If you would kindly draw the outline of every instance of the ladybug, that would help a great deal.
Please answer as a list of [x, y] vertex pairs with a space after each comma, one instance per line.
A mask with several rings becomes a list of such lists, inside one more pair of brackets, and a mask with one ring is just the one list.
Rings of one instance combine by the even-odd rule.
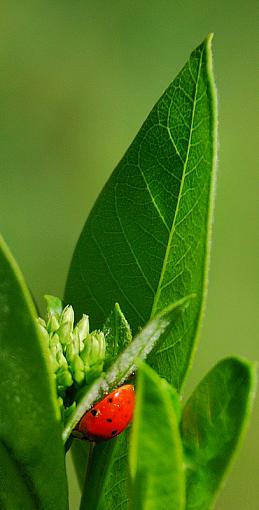
[[134, 408], [135, 396], [134, 385], [124, 385], [116, 389], [96, 404], [83, 416], [78, 425], [77, 430], [84, 439], [97, 442], [112, 439], [126, 429], [132, 419]]

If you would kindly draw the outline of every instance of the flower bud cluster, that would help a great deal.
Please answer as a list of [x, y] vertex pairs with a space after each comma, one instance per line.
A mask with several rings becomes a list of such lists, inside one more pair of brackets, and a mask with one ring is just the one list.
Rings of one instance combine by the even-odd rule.
[[56, 386], [58, 398], [61, 408], [63, 418], [67, 416], [75, 407], [76, 395], [81, 387], [91, 383], [95, 379], [102, 373], [105, 356], [105, 338], [103, 332], [97, 331], [89, 332], [89, 318], [85, 314], [78, 323], [74, 325], [74, 312], [72, 306], [67, 306], [62, 310], [62, 303], [58, 298], [51, 296], [45, 296], [47, 303], [47, 320], [38, 319], [38, 325], [45, 340], [48, 348], [50, 364], [56, 381]]

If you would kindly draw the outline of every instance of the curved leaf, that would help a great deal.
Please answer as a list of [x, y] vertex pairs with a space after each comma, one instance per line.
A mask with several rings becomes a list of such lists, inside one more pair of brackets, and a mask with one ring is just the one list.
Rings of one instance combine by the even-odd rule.
[[[193, 292], [197, 294], [197, 301], [191, 305], [183, 320], [167, 339], [167, 345], [158, 345], [156, 353], [150, 357], [151, 365], [176, 386], [180, 388], [186, 373], [194, 347], [205, 293], [211, 222], [215, 155], [215, 89], [212, 76], [211, 53], [211, 35], [191, 55], [186, 65], [155, 106], [135, 139], [101, 193], [85, 225], [74, 254], [66, 286], [65, 297], [66, 302], [72, 303], [79, 317], [87, 308], [95, 327], [101, 326], [116, 302], [120, 303], [133, 329], [133, 333], [148, 320], [151, 315], [182, 296]], [[118, 476], [125, 479], [124, 467], [115, 461], [112, 465], [113, 477]], [[115, 456], [125, 457], [122, 441], [120, 437], [116, 441]], [[108, 476], [104, 491], [108, 491], [112, 477]], [[125, 496], [122, 488], [121, 499]]]
[[222, 361], [215, 366], [201, 382], [188, 401], [184, 408], [182, 422], [182, 430], [183, 444], [186, 452], [187, 478], [186, 496], [187, 500], [186, 509], [195, 510], [207, 510], [212, 508], [216, 496], [220, 488], [237, 447], [245, 432], [250, 415], [255, 389], [255, 366], [249, 363], [235, 358], [230, 358]]
[[3, 509], [25, 509], [63, 510], [68, 507], [64, 453], [54, 383], [48, 370], [44, 346], [37, 330], [35, 309], [22, 276], [6, 245], [0, 238], [0, 392], [0, 502]]
[[179, 388], [183, 382], [190, 360], [199, 323], [206, 284], [207, 266], [211, 218], [211, 206], [213, 187], [213, 170], [215, 155], [215, 96], [211, 62], [211, 35], [191, 54], [188, 62], [154, 107], [135, 139], [102, 191], [86, 223], [75, 251], [66, 285], [65, 300], [73, 305], [79, 317], [87, 309], [94, 327], [100, 327], [113, 308], [115, 302], [119, 302], [135, 334], [139, 326], [143, 326], [149, 318], [183, 296], [195, 293], [198, 299], [193, 302], [178, 329], [171, 334], [162, 350], [158, 349], [152, 358], [152, 365], [165, 377]]
[[147, 509], [152, 510], [163, 510], [167, 508], [171, 510], [183, 510], [185, 506], [185, 487], [183, 455], [180, 435], [178, 427], [179, 404], [176, 392], [166, 381], [161, 379], [151, 368], [142, 364], [139, 368], [137, 382], [136, 404], [130, 442], [130, 468], [132, 481], [131, 488], [130, 508], [137, 510]]

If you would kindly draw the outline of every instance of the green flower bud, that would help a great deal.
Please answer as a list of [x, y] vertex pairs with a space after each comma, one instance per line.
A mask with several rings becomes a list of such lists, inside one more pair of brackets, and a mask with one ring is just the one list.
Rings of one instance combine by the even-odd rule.
[[61, 367], [68, 369], [68, 364], [66, 359], [63, 353], [62, 348], [58, 347], [57, 350], [56, 355], [56, 359], [60, 368], [63, 368]]
[[53, 333], [59, 329], [59, 324], [58, 320], [55, 315], [51, 315], [47, 323], [47, 329], [50, 334]]
[[56, 373], [59, 368], [59, 364], [56, 358], [56, 355], [50, 352], [50, 361], [52, 370], [54, 374]]
[[49, 337], [49, 343], [50, 349], [52, 349], [58, 346], [61, 346], [59, 338], [59, 335], [56, 333], [52, 334], [50, 334]]
[[79, 353], [83, 350], [84, 346], [84, 342], [80, 339], [79, 333], [78, 326], [75, 326], [75, 327], [73, 331], [73, 340], [75, 347]]
[[72, 336], [72, 343], [74, 347], [75, 353], [78, 354], [79, 354], [80, 350], [80, 340], [78, 332], [76, 328], [75, 328], [73, 333]]
[[38, 329], [39, 330], [42, 337], [47, 345], [48, 347], [49, 345], [49, 334], [46, 328], [46, 324], [44, 320], [39, 318], [37, 321], [37, 325]]
[[73, 384], [73, 379], [71, 374], [69, 370], [65, 368], [61, 367], [62, 368], [59, 368], [56, 374], [56, 382], [58, 390], [59, 393], [64, 391]]
[[78, 328], [79, 338], [80, 338], [80, 342], [83, 342], [85, 338], [89, 335], [89, 318], [87, 315], [83, 314], [82, 318], [77, 324], [76, 328]]
[[[62, 301], [52, 296], [45, 296], [47, 303], [47, 324], [42, 318], [37, 321], [38, 327], [48, 346], [50, 363], [56, 383], [57, 397], [63, 423], [75, 408], [81, 391], [85, 385], [90, 383], [100, 376], [103, 370], [105, 355], [105, 337], [103, 332], [97, 331], [89, 333], [89, 317], [84, 314], [79, 322], [74, 326], [74, 312], [72, 306], [66, 306], [62, 312]], [[72, 397], [75, 401], [66, 408], [66, 404], [71, 403]], [[67, 393], [68, 388], [72, 389]]]
[[66, 346], [66, 358], [69, 364], [71, 364], [73, 360], [73, 359], [78, 353], [75, 348], [73, 343], [72, 342]]
[[89, 379], [93, 380], [94, 376], [99, 376], [102, 371], [104, 359], [105, 359], [105, 338], [103, 333], [98, 331], [94, 331], [86, 338], [84, 343], [85, 345], [83, 350], [80, 355], [84, 363], [85, 373], [85, 378], [88, 383]]
[[60, 345], [58, 337], [55, 333], [54, 335], [49, 338], [49, 352], [52, 369], [54, 372], [54, 373], [58, 370], [59, 366], [59, 363], [57, 359], [57, 353], [61, 346]]
[[57, 331], [58, 336], [59, 334], [60, 343], [64, 346], [68, 345], [71, 341], [71, 325], [67, 322], [63, 323], [62, 323]]
[[70, 305], [66, 306], [61, 315], [60, 324], [68, 323], [70, 327], [70, 332], [74, 331], [73, 330], [74, 322], [74, 312], [72, 306], [68, 306]]
[[38, 317], [37, 320], [38, 324], [46, 329], [46, 324], [45, 320], [40, 317]]
[[75, 355], [71, 363], [70, 367], [71, 373], [72, 371], [73, 378], [78, 385], [79, 385], [83, 382], [85, 375], [84, 365], [83, 361], [80, 357], [79, 355]]

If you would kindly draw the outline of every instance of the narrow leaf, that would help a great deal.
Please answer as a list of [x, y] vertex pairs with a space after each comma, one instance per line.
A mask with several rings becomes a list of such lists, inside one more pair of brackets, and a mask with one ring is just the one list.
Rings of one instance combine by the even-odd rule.
[[182, 422], [182, 437], [186, 454], [187, 472], [187, 483], [186, 494], [187, 502], [186, 509], [195, 510], [207, 510], [212, 508], [215, 498], [221, 486], [236, 449], [240, 442], [246, 429], [250, 415], [255, 389], [255, 367], [249, 363], [235, 358], [230, 358], [222, 361], [211, 370], [198, 386], [184, 408]]
[[114, 309], [106, 321], [102, 330], [105, 336], [106, 344], [106, 354], [105, 359], [104, 370], [108, 370], [107, 369], [118, 355], [132, 340], [132, 336], [130, 327], [123, 313], [122, 312], [118, 303], [116, 303]]
[[19, 269], [4, 242], [0, 239], [0, 392], [0, 507], [10, 510], [16, 508], [55, 510], [65, 510], [68, 506], [63, 443], [61, 439], [61, 428], [55, 393], [54, 382], [48, 370], [46, 353], [43, 342], [36, 327], [36, 313], [28, 290]]
[[101, 327], [115, 302], [119, 302], [135, 334], [152, 316], [183, 296], [195, 293], [198, 299], [192, 303], [178, 328], [171, 333], [162, 349], [158, 348], [152, 357], [152, 366], [177, 387], [181, 386], [191, 359], [199, 324], [206, 286], [211, 219], [215, 149], [215, 92], [212, 74], [211, 35], [191, 54], [188, 62], [154, 107], [135, 139], [102, 191], [86, 223], [75, 251], [68, 278], [65, 295], [65, 300], [73, 305], [79, 317], [85, 310], [85, 302], [94, 327]]
[[74, 413], [70, 417], [63, 431], [63, 440], [66, 441], [78, 422], [87, 410], [92, 406], [94, 402], [102, 397], [106, 393], [121, 385], [136, 369], [136, 362], [140, 359], [145, 359], [152, 349], [157, 341], [161, 342], [164, 337], [165, 340], [172, 327], [176, 327], [182, 313], [187, 307], [191, 298], [189, 296], [180, 300], [147, 324], [143, 329], [120, 355], [104, 375], [96, 380], [90, 387], [86, 389], [79, 402]]
[[175, 390], [172, 398], [172, 389], [165, 380], [161, 380], [159, 376], [150, 368], [142, 364], [138, 371], [136, 405], [130, 444], [130, 465], [132, 481], [132, 489], [130, 503], [130, 508], [137, 510], [147, 509], [152, 510], [163, 510], [167, 508], [171, 510], [180, 510], [185, 508], [185, 489], [183, 456], [178, 424], [179, 402], [177, 402], [177, 395]]

